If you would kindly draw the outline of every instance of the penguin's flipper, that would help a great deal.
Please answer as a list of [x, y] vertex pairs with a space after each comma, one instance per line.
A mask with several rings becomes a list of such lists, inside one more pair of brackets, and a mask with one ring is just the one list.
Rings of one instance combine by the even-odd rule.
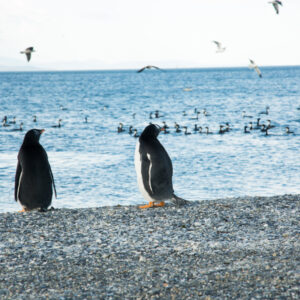
[[15, 189], [14, 191], [15, 201], [19, 200], [18, 199], [19, 188], [20, 182], [19, 182], [20, 180], [20, 175], [22, 170], [19, 160], [18, 162], [16, 171], [15, 180]]
[[49, 170], [52, 181], [52, 183], [55, 195], [55, 198], [57, 198], [57, 194], [56, 190], [55, 183], [52, 171], [49, 163]]

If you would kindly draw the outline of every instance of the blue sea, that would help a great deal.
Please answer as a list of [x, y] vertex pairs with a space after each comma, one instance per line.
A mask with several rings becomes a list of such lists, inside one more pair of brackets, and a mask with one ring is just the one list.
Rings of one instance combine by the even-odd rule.
[[[21, 208], [14, 200], [14, 179], [17, 162], [17, 155], [26, 131], [33, 128], [46, 129], [40, 141], [47, 152], [56, 183], [58, 198], [52, 200], [55, 208], [71, 208], [137, 204], [146, 203], [138, 189], [134, 165], [134, 152], [137, 139], [127, 132], [130, 124], [140, 133], [149, 122], [161, 125], [164, 120], [169, 127], [170, 134], [161, 133], [159, 138], [171, 157], [174, 171], [173, 179], [175, 194], [189, 200], [208, 200], [227, 197], [247, 196], [268, 196], [287, 193], [292, 194], [300, 193], [300, 67], [266, 67], [261, 69], [264, 78], [259, 78], [253, 70], [242, 68], [150, 70], [139, 73], [133, 70], [107, 71], [33, 72], [0, 72], [0, 118], [7, 116], [9, 122], [16, 116], [16, 123], [8, 127], [0, 127], [0, 212], [16, 211]], [[274, 127], [268, 131], [268, 135], [257, 128], [248, 133], [244, 133], [244, 126], [252, 122], [255, 127], [258, 116], [261, 123], [267, 124], [268, 119]], [[193, 132], [194, 124], [209, 128], [212, 134], [197, 133]], [[190, 135], [175, 132], [174, 122], [187, 127]], [[231, 131], [219, 135], [219, 125], [229, 122]], [[157, 110], [160, 117], [149, 119], [150, 113]], [[24, 122], [23, 131], [11, 131], [19, 126], [20, 122]], [[116, 133], [120, 122], [124, 124], [124, 132]], [[53, 128], [59, 119], [63, 119], [61, 128]], [[294, 134], [285, 134], [286, 125]], [[269, 114], [260, 114], [269, 106]], [[196, 111], [200, 111], [199, 119], [195, 121]], [[37, 123], [32, 122], [35, 114], [37, 118]], [[243, 117], [243, 111], [251, 117]], [[208, 115], [202, 114], [205, 109]]]

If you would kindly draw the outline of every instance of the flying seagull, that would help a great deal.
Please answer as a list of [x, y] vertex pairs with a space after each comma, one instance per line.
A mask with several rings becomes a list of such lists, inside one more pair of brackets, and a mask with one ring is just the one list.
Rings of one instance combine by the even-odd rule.
[[211, 41], [216, 44], [217, 48], [216, 53], [221, 53], [225, 51], [226, 47], [222, 47], [222, 44], [220, 42], [216, 41]]
[[36, 51], [34, 49], [33, 47], [29, 47], [27, 48], [23, 51], [19, 52], [22, 54], [26, 54], [27, 60], [29, 62], [31, 58], [31, 53]]
[[282, 2], [278, 0], [272, 0], [274, 1], [269, 1], [270, 4], [272, 4], [276, 12], [276, 14], [279, 14], [279, 5], [283, 6], [282, 5]]
[[250, 63], [249, 68], [251, 68], [255, 70], [260, 78], [262, 77], [261, 71], [260, 70], [256, 64], [253, 60], [249, 59]]
[[162, 70], [160, 68], [152, 65], [148, 65], [138, 70], [137, 73], [139, 73], [145, 70], [145, 69], [149, 69], [154, 68], [160, 70]]

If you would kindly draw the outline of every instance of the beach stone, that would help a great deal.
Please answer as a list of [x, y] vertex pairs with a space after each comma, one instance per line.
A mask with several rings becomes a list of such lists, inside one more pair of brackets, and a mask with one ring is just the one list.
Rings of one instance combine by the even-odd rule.
[[197, 202], [178, 208], [170, 204], [160, 208], [142, 210], [135, 206], [127, 206], [75, 209], [62, 209], [41, 213], [35, 211], [26, 213], [0, 213], [0, 299], [287, 299], [299, 299], [299, 232], [300, 216], [299, 211], [300, 195], [285, 195], [272, 197], [246, 197]]

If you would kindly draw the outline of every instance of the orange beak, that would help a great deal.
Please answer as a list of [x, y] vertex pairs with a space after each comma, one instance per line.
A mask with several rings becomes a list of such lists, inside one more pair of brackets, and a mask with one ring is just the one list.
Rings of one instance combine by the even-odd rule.
[[165, 131], [165, 128], [162, 127], [160, 130], [161, 131]]
[[45, 129], [41, 129], [40, 133], [41, 131], [41, 134], [45, 132]]

